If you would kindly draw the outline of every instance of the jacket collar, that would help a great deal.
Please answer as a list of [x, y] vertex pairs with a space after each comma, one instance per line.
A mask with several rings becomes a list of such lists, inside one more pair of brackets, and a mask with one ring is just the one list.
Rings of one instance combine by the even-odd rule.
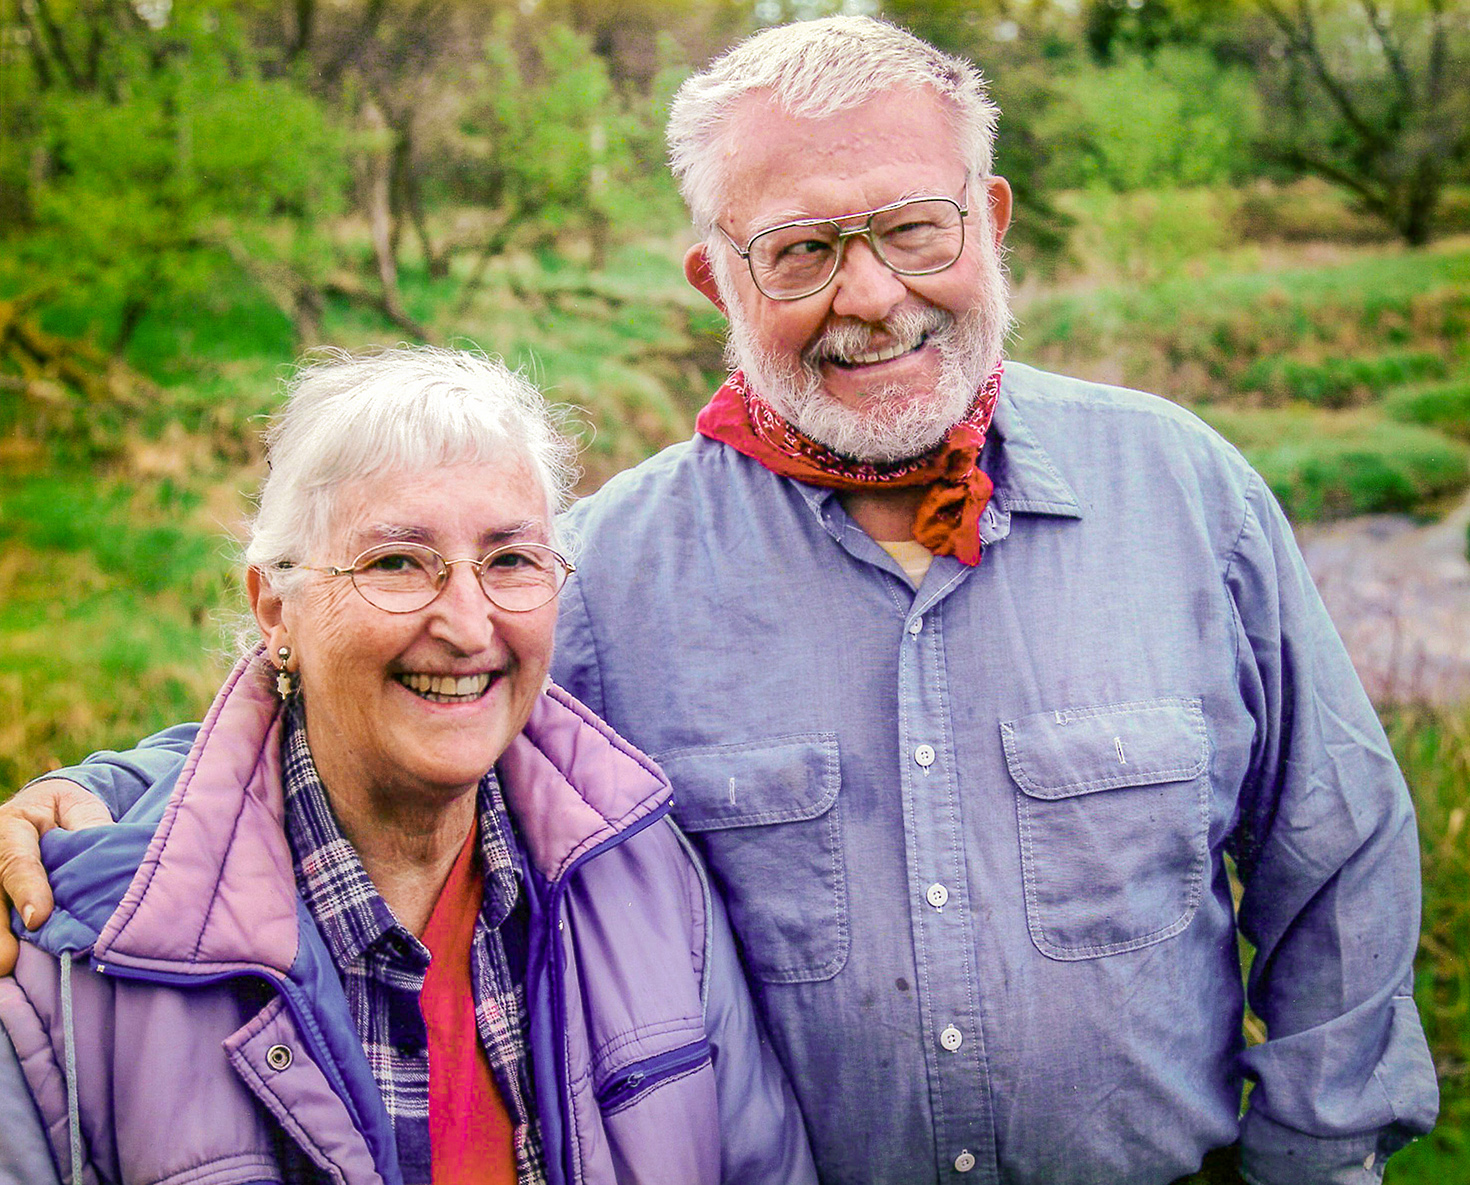
[[[95, 945], [94, 958], [146, 971], [200, 975], [266, 968], [287, 975], [296, 957], [299, 940], [298, 904], [290, 851], [285, 837], [280, 756], [281, 706], [273, 691], [273, 674], [260, 649], [236, 665], [210, 709], [141, 864]], [[672, 792], [654, 763], [620, 738], [570, 695], [551, 685], [534, 706], [526, 728], [512, 742], [498, 763], [505, 799], [532, 864], [549, 880], [557, 880], [582, 856], [664, 807]]]

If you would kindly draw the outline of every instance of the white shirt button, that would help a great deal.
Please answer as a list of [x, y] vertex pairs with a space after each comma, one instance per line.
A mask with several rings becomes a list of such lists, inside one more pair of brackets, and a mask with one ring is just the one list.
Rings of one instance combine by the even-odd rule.
[[940, 1033], [940, 1042], [943, 1048], [950, 1052], [958, 1051], [963, 1042], [963, 1036], [957, 1027], [949, 1025]]
[[947, 902], [949, 895], [947, 888], [938, 882], [930, 886], [926, 893], [926, 899], [930, 905], [937, 909], [942, 908]]
[[923, 619], [921, 615], [911, 620], [908, 626], [908, 632], [912, 635], [917, 635], [922, 631], [923, 625]]
[[955, 1170], [961, 1173], [967, 1173], [975, 1167], [976, 1163], [976, 1159], [972, 1153], [967, 1150], [962, 1150], [954, 1161], [954, 1166]]
[[914, 759], [919, 766], [927, 769], [933, 764], [936, 755], [933, 747], [927, 744], [921, 744], [914, 750]]

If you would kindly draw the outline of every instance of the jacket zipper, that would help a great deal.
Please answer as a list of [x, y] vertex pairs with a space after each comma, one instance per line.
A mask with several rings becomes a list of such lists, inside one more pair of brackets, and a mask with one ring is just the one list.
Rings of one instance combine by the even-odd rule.
[[[565, 869], [553, 884], [547, 910], [551, 939], [551, 950], [548, 970], [551, 981], [552, 1014], [563, 1026], [566, 1013], [565, 990], [561, 970], [564, 947], [564, 920], [561, 916], [561, 902], [571, 875], [588, 860], [627, 841], [647, 827], [670, 815], [672, 802], [666, 801], [630, 828], [611, 837], [579, 857]], [[570, 1124], [575, 1113], [571, 1095], [569, 1070], [564, 1052], [558, 1066], [559, 1090], [563, 1103], [564, 1122]], [[573, 1171], [572, 1140], [569, 1134], [564, 1140], [564, 1180], [570, 1184], [578, 1179]]]
[[707, 1038], [701, 1038], [692, 1044], [644, 1059], [625, 1068], [609, 1078], [594, 1094], [600, 1109], [609, 1111], [621, 1106], [663, 1082], [710, 1060], [711, 1050]]

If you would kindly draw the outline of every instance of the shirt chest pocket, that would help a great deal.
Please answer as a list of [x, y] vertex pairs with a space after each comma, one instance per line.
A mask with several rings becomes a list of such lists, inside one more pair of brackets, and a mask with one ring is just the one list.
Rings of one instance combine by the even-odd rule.
[[1173, 698], [1038, 713], [1000, 724], [1008, 770], [1018, 789], [1017, 804], [1027, 922], [1034, 945], [1046, 956], [1060, 960], [1086, 959], [1129, 951], [1170, 938], [1186, 928], [1198, 907], [1207, 865], [1209, 805], [1208, 735], [1199, 699]]
[[832, 732], [789, 736], [755, 743], [704, 746], [663, 753], [657, 758], [675, 788], [674, 815], [681, 827], [694, 837], [721, 891], [750, 972], [769, 983], [813, 982], [832, 978], [846, 962], [849, 946], [847, 907], [838, 797], [840, 770], [837, 738]]

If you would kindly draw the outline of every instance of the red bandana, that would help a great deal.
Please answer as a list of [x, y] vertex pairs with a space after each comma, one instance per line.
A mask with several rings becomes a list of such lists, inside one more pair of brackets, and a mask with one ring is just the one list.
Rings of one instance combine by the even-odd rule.
[[983, 383], [969, 413], [951, 429], [943, 442], [920, 457], [883, 465], [848, 460], [800, 433], [748, 387], [742, 371], [733, 372], [697, 417], [695, 430], [754, 459], [774, 473], [823, 488], [857, 490], [878, 487], [929, 486], [914, 520], [913, 537], [936, 555], [953, 555], [966, 565], [975, 566], [981, 558], [980, 518], [994, 490], [990, 479], [979, 467], [979, 460], [999, 392], [1003, 368], [999, 364]]

